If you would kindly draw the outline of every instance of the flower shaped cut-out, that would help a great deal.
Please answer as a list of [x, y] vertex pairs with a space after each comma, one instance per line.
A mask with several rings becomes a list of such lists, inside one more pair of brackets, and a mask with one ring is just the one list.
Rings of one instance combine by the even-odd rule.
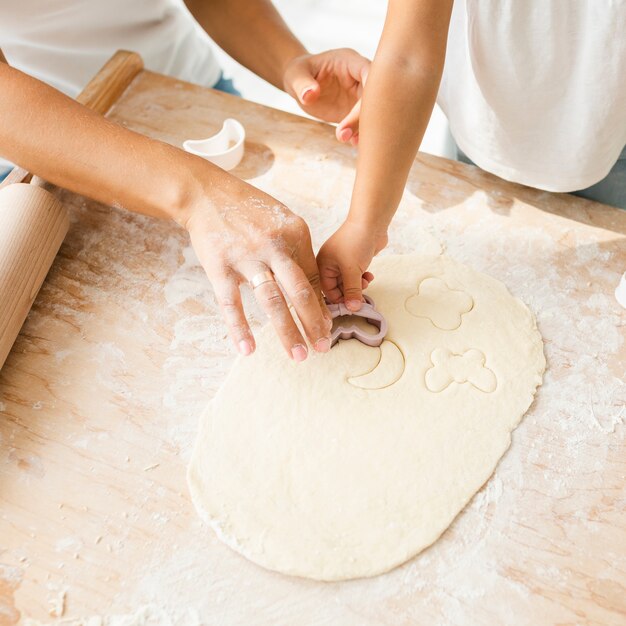
[[442, 330], [454, 330], [460, 327], [463, 315], [469, 312], [474, 307], [474, 302], [471, 296], [464, 291], [450, 288], [443, 280], [433, 277], [425, 278], [419, 285], [417, 293], [407, 298], [405, 305], [406, 309], [412, 316], [429, 319], [433, 325]]

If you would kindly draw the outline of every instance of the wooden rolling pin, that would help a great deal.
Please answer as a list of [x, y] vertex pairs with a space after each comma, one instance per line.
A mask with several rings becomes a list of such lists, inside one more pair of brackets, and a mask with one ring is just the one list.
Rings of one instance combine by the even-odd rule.
[[[34, 177], [31, 185], [22, 181], [30, 179], [30, 173], [16, 166], [0, 186], [0, 370], [4, 364], [30, 309], [69, 228], [68, 212], [52, 193], [44, 189], [45, 182]], [[86, 106], [103, 115], [109, 110], [143, 67], [141, 57], [135, 53], [119, 50], [103, 67], [76, 99]]]
[[39, 186], [23, 183], [7, 185], [0, 190], [0, 365], [2, 367], [63, 240], [69, 228], [69, 217], [67, 211], [53, 195]]

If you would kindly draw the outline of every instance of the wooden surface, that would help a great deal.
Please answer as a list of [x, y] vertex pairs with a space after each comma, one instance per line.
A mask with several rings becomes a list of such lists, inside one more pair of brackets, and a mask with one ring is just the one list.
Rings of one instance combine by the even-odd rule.
[[82, 91], [77, 98], [77, 101], [94, 111], [102, 115], [106, 114], [113, 105], [117, 101], [133, 80], [143, 69], [143, 61], [138, 54], [130, 51], [118, 50], [107, 62]]
[[[67, 624], [140, 624], [171, 624], [459, 625], [623, 624], [626, 612], [624, 386], [626, 312], [616, 302], [612, 293], [626, 264], [626, 213], [565, 195], [551, 195], [500, 181], [470, 166], [420, 154], [416, 162], [390, 239], [389, 251], [400, 253], [444, 247], [452, 257], [501, 280], [533, 309], [545, 340], [548, 366], [544, 385], [492, 478], [435, 545], [399, 569], [373, 579], [331, 585], [290, 578], [262, 570], [228, 549], [198, 520], [187, 493], [185, 473], [200, 413], [218, 388], [234, 359], [211, 291], [183, 232], [174, 224], [140, 217], [63, 192], [59, 195], [71, 212], [71, 229], [0, 377], [0, 624], [16, 624], [19, 616], [56, 624], [49, 612], [63, 614]], [[216, 133], [225, 117], [239, 118], [248, 132], [247, 154], [235, 173], [268, 190], [307, 219], [318, 247], [345, 215], [353, 179], [354, 149], [337, 144], [329, 127], [143, 71], [108, 114], [113, 121], [174, 144]], [[134, 623], [112, 615], [138, 616]], [[253, 312], [256, 328], [263, 321]]]

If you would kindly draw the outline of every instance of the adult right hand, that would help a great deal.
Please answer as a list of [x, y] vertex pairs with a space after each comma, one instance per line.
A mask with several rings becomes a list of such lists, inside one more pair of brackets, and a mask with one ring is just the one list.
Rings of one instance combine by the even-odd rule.
[[212, 284], [231, 338], [240, 354], [248, 356], [255, 350], [255, 342], [242, 305], [240, 286], [247, 283], [252, 285], [256, 299], [270, 319], [288, 355], [297, 362], [305, 360], [308, 354], [307, 342], [296, 324], [280, 286], [283, 288], [311, 345], [317, 352], [328, 352], [330, 348], [330, 331], [332, 322], [320, 289], [320, 279], [308, 228], [303, 219], [293, 213], [276, 199], [233, 177], [228, 177], [227, 183], [196, 201], [185, 222], [193, 246]]

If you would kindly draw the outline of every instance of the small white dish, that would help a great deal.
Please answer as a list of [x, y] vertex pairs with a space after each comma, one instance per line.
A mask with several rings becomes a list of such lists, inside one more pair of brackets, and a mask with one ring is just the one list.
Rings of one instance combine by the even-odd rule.
[[202, 140], [194, 140], [190, 139], [183, 142], [183, 149], [188, 152], [204, 158], [225, 170], [230, 170], [234, 168], [239, 164], [243, 157], [244, 152], [245, 130], [242, 124], [238, 121], [229, 117], [224, 122], [221, 130], [213, 136]]
[[620, 281], [615, 291], [615, 296], [618, 302], [622, 307], [626, 308], [626, 271], [621, 277]]

